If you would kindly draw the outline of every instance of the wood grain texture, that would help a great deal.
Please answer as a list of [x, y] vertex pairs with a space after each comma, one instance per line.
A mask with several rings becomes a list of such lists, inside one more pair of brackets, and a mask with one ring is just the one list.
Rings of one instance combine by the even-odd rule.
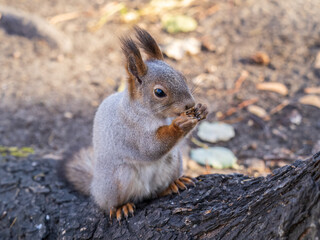
[[57, 178], [55, 169], [56, 161], [48, 159], [27, 159], [18, 161], [13, 157], [0, 158], [0, 239], [93, 239], [245, 239], [314, 239], [320, 235], [320, 174], [320, 152], [309, 159], [304, 161], [298, 160], [292, 164], [278, 169], [265, 178], [250, 178], [239, 174], [227, 175], [216, 174], [197, 177], [196, 188], [191, 187], [177, 195], [173, 195], [144, 202], [137, 205], [135, 216], [121, 221], [121, 225], [115, 222], [109, 223], [108, 213], [101, 212], [90, 199], [80, 196]]

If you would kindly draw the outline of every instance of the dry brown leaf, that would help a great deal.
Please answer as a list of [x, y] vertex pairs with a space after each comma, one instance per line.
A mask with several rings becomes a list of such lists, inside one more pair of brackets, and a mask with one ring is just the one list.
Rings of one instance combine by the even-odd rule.
[[251, 56], [251, 60], [255, 62], [254, 63], [262, 65], [268, 65], [270, 63], [270, 59], [268, 55], [266, 53], [262, 52], [257, 52], [255, 55]]
[[305, 88], [304, 91], [305, 93], [312, 94], [320, 94], [320, 87], [308, 87], [310, 88]]
[[251, 105], [247, 107], [247, 110], [251, 113], [261, 118], [263, 118], [267, 117], [268, 114], [267, 114], [266, 110], [261, 107], [260, 107], [256, 105]]
[[310, 105], [320, 108], [320, 97], [315, 95], [308, 95], [301, 97], [299, 100], [300, 103], [306, 105]]
[[256, 87], [258, 90], [269, 91], [275, 92], [285, 96], [286, 95], [288, 94], [288, 90], [286, 86], [284, 84], [277, 82], [265, 82], [261, 83], [258, 83], [256, 86]]

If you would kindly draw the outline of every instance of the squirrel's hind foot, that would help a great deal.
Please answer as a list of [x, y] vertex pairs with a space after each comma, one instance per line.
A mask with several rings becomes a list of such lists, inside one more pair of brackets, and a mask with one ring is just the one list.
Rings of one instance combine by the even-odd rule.
[[188, 189], [187, 188], [188, 185], [192, 185], [195, 186], [195, 184], [192, 178], [187, 176], [182, 176], [174, 181], [169, 185], [167, 189], [158, 194], [160, 198], [161, 197], [169, 195], [176, 193], [180, 194], [179, 193], [179, 189], [182, 190]]
[[114, 216], [115, 216], [118, 222], [120, 223], [120, 222], [123, 218], [124, 215], [125, 219], [128, 219], [129, 213], [133, 216], [134, 216], [134, 212], [135, 206], [133, 203], [127, 203], [119, 207], [110, 209], [109, 215], [110, 221], [112, 221]]

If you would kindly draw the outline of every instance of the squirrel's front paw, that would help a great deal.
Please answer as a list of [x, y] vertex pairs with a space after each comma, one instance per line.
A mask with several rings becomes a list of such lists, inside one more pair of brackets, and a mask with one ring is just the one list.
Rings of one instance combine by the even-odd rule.
[[173, 122], [174, 126], [184, 133], [188, 133], [189, 131], [195, 127], [198, 121], [198, 120], [193, 117], [188, 116], [184, 114], [182, 114], [182, 115], [173, 120]]
[[200, 121], [206, 118], [208, 114], [207, 106], [204, 104], [198, 103], [194, 108], [186, 112], [187, 116], [192, 116], [198, 120], [199, 121]]

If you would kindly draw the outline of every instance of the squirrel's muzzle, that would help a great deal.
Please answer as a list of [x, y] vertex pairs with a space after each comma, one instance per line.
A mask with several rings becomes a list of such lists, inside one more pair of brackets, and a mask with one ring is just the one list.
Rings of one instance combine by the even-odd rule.
[[188, 101], [185, 106], [185, 109], [186, 111], [194, 107], [195, 106], [195, 102], [193, 98], [189, 100]]

